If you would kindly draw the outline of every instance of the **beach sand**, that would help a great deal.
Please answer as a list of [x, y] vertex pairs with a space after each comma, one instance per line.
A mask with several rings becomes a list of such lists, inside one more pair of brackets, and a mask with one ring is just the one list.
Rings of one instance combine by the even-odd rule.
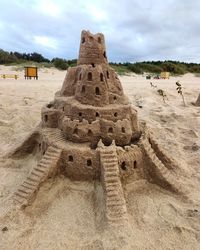
[[[61, 88], [66, 72], [53, 69], [39, 69], [39, 80], [24, 80], [23, 71], [15, 71], [15, 67], [1, 66], [0, 73], [14, 73], [20, 76], [19, 80], [9, 79], [0, 79], [0, 207], [0, 249], [27, 249], [31, 250], [58, 249], [142, 249], [200, 249], [200, 155], [200, 108], [193, 106], [190, 102], [195, 102], [200, 92], [200, 78], [189, 74], [179, 77], [172, 77], [168, 80], [146, 80], [145, 77], [132, 74], [120, 77], [125, 93], [138, 111], [139, 121], [145, 121], [163, 150], [176, 160], [180, 167], [180, 176], [184, 176], [184, 185], [188, 191], [188, 199], [170, 192], [144, 180], [140, 180], [123, 186], [126, 199], [131, 229], [127, 233], [127, 238], [117, 239], [110, 231], [100, 232], [96, 224], [95, 215], [95, 187], [99, 183], [85, 182], [73, 182], [63, 176], [59, 176], [46, 182], [41, 188], [33, 205], [25, 209], [8, 212], [10, 197], [31, 169], [36, 163], [36, 159], [31, 155], [19, 160], [6, 159], [2, 157], [23, 140], [35, 127], [40, 122], [42, 106], [54, 99], [54, 93]], [[178, 79], [182, 85], [186, 103], [186, 108], [183, 104], [181, 96], [177, 94], [175, 83]], [[165, 104], [155, 88], [150, 87], [150, 81], [159, 88], [164, 90], [168, 99]]]

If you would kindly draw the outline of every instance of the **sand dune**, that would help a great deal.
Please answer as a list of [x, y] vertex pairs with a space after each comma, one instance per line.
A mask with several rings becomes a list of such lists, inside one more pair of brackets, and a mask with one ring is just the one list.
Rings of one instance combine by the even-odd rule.
[[[33, 130], [40, 120], [40, 112], [43, 105], [52, 100], [55, 92], [60, 89], [66, 72], [50, 69], [42, 69], [39, 73], [39, 80], [24, 80], [22, 72], [16, 72], [14, 68], [1, 66], [0, 73], [15, 72], [20, 75], [19, 80], [0, 80], [0, 168], [1, 172], [0, 179], [0, 229], [7, 227], [8, 231], [0, 231], [0, 249], [111, 249], [200, 249], [200, 202], [199, 197], [200, 175], [200, 108], [193, 106], [190, 102], [195, 102], [200, 91], [200, 78], [195, 77], [191, 74], [187, 74], [182, 77], [172, 77], [168, 80], [152, 80], [153, 83], [166, 92], [168, 100], [163, 104], [162, 97], [158, 95], [157, 90], [150, 87], [150, 81], [141, 76], [132, 75], [120, 77], [125, 93], [129, 98], [132, 104], [137, 107], [139, 119], [145, 121], [152, 131], [155, 137], [163, 149], [178, 162], [181, 176], [184, 181], [184, 185], [188, 191], [189, 200], [171, 193], [159, 187], [144, 180], [137, 181], [124, 187], [131, 227], [126, 239], [116, 239], [108, 232], [101, 233], [96, 225], [95, 216], [94, 194], [97, 183], [73, 182], [61, 176], [51, 180], [40, 189], [36, 201], [24, 211], [12, 211], [5, 216], [7, 209], [10, 205], [9, 198], [37, 160], [31, 155], [22, 160], [5, 159], [2, 156], [23, 140], [28, 133]], [[187, 107], [183, 106], [182, 100], [175, 90], [175, 83], [178, 79], [182, 84]]]

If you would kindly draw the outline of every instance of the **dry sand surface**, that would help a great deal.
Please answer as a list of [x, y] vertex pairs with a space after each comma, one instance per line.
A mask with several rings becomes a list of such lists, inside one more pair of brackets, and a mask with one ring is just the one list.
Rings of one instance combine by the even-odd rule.
[[[133, 105], [137, 107], [139, 119], [145, 121], [164, 150], [177, 161], [184, 176], [184, 185], [187, 189], [189, 199], [185, 199], [144, 180], [137, 181], [124, 186], [129, 216], [129, 221], [131, 225], [130, 231], [123, 233], [126, 237], [116, 238], [110, 231], [100, 232], [96, 224], [94, 204], [94, 192], [96, 183], [78, 182], [73, 182], [62, 176], [52, 179], [42, 186], [34, 203], [23, 211], [17, 211], [6, 212], [10, 205], [9, 200], [12, 194], [36, 162], [32, 155], [22, 160], [12, 160], [1, 157], [22, 140], [40, 121], [40, 113], [42, 106], [54, 98], [54, 93], [61, 88], [62, 82], [66, 73], [55, 69], [40, 69], [39, 74], [39, 80], [24, 80], [22, 72], [18, 73], [21, 77], [17, 80], [0, 80], [0, 201], [0, 249], [27, 249], [31, 250], [58, 249], [114, 249], [183, 249], [187, 250], [200, 249], [200, 168], [200, 109], [192, 105], [200, 92], [200, 78], [188, 74], [181, 77], [172, 77], [168, 80], [152, 80], [153, 84], [166, 91], [168, 99], [164, 104], [156, 89], [150, 88], [150, 81], [141, 76], [134, 75], [121, 77], [124, 90]], [[178, 79], [182, 83], [187, 107], [183, 106], [181, 98], [175, 90], [175, 83]], [[0, 73], [16, 73], [13, 67], [6, 67], [0, 66]]]

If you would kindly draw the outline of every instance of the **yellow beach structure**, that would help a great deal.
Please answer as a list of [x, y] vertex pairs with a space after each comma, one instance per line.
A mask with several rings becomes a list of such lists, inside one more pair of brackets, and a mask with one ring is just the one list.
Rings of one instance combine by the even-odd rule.
[[170, 72], [161, 72], [161, 76], [160, 74], [161, 79], [169, 79], [170, 75]]

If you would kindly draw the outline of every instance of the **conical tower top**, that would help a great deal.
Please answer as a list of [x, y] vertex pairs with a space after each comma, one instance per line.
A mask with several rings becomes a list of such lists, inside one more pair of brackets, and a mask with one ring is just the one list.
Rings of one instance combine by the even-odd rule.
[[90, 64], [92, 65], [97, 64], [108, 63], [106, 53], [105, 43], [104, 36], [102, 33], [92, 34], [88, 31], [83, 30], [81, 34], [81, 38], [79, 54], [78, 65], [83, 64]]

